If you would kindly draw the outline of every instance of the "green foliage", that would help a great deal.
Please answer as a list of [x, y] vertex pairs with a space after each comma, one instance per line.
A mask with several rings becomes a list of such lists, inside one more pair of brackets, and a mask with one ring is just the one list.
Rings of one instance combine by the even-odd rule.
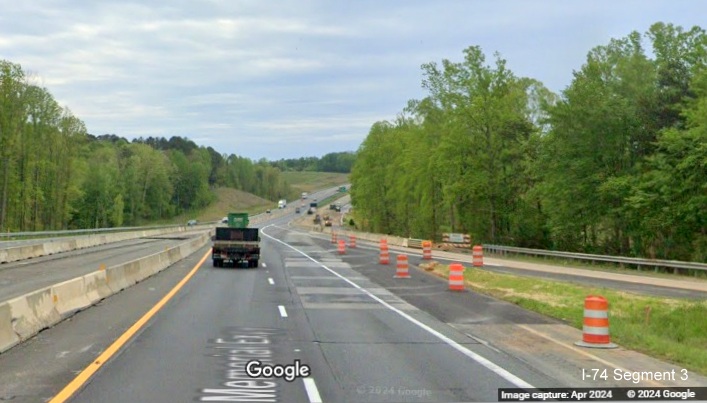
[[87, 133], [84, 123], [58, 104], [47, 90], [30, 84], [20, 66], [6, 61], [0, 61], [0, 232], [16, 231], [137, 225], [148, 221], [166, 219], [187, 211], [203, 208], [214, 200], [213, 186], [230, 186], [274, 200], [292, 192], [278, 171], [266, 162], [258, 163], [233, 155], [226, 158], [211, 148], [200, 147], [190, 140], [182, 137], [136, 139], [132, 143], [113, 134], [94, 136]]
[[279, 168], [282, 171], [312, 171], [323, 172], [350, 173], [356, 157], [354, 152], [336, 152], [334, 153], [329, 153], [320, 158], [314, 157], [304, 157], [297, 159], [283, 159], [276, 161], [270, 162], [271, 166]]
[[[352, 200], [369, 230], [397, 235], [440, 239], [441, 232], [467, 232], [477, 242], [600, 253], [707, 261], [707, 34], [698, 26], [686, 31], [670, 24], [656, 23], [645, 35], [635, 32], [589, 51], [586, 63], [574, 73], [573, 82], [558, 96], [533, 79], [514, 76], [498, 53], [489, 66], [480, 47], [468, 47], [461, 62], [424, 63], [422, 87], [428, 91], [426, 99], [410, 101], [404, 111], [394, 122], [376, 122], [358, 151], [352, 172]], [[655, 57], [650, 59], [642, 46], [649, 39]]]

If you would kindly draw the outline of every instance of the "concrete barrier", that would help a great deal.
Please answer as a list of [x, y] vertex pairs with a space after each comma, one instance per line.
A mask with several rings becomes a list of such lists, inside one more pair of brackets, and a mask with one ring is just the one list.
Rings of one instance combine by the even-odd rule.
[[106, 269], [107, 284], [112, 294], [119, 292], [129, 286], [129, 283], [126, 278], [124, 267], [122, 264], [117, 266], [113, 266]]
[[7, 350], [18, 344], [20, 340], [13, 328], [11, 310], [8, 303], [2, 303], [0, 306], [0, 352]]
[[51, 289], [52, 296], [56, 311], [62, 316], [62, 318], [69, 316], [79, 310], [80, 310], [92, 304], [87, 295], [87, 291], [84, 284], [84, 277], [78, 277], [52, 286]]
[[[159, 253], [145, 258], [139, 261], [139, 267], [138, 282], [155, 274], [162, 270], [164, 268], [169, 266], [169, 261], [167, 253]], [[182, 259], [185, 256], [181, 256]]]
[[7, 301], [10, 307], [14, 331], [22, 342], [42, 330], [56, 323], [61, 320], [61, 316], [55, 308], [55, 305], [50, 287], [48, 287]]
[[[125, 279], [128, 285], [128, 287], [133, 285], [137, 283], [141, 280], [140, 275], [140, 262], [142, 259], [136, 259], [123, 265], [124, 271]], [[145, 259], [150, 257], [145, 257]]]
[[152, 255], [94, 272], [44, 288], [4, 302], [0, 303], [0, 353], [7, 350], [78, 311], [86, 308], [109, 296], [118, 292], [161, 271], [196, 251], [210, 241], [211, 230], [193, 239]]
[[108, 285], [106, 271], [102, 270], [87, 274], [83, 277], [87, 299], [93, 304], [111, 295], [112, 291]]
[[207, 224], [202, 226], [186, 227], [173, 227], [142, 231], [121, 232], [119, 233], [99, 235], [88, 235], [66, 240], [58, 239], [54, 241], [35, 245], [26, 245], [0, 249], [0, 263], [10, 262], [48, 255], [96, 246], [133, 239], [144, 237], [155, 236], [192, 230], [213, 228]]

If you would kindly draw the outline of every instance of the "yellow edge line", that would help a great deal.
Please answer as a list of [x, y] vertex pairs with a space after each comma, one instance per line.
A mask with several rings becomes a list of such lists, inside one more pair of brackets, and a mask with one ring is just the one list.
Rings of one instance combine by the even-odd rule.
[[168, 302], [190, 279], [197, 271], [212, 252], [208, 251], [188, 274], [167, 294], [155, 305], [126, 331], [68, 384], [55, 396], [50, 401], [50, 403], [59, 403], [64, 402], [73, 396], [93, 375], [97, 371], [128, 341]]

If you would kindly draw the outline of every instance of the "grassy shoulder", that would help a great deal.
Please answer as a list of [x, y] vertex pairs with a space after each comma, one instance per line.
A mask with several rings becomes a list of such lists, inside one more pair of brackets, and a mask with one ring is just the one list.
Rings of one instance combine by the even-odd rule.
[[284, 179], [298, 194], [302, 192], [311, 192], [347, 183], [349, 182], [349, 174], [341, 173], [320, 172], [302, 171], [288, 171], [281, 174]]
[[[582, 329], [584, 300], [588, 295], [601, 295], [609, 301], [610, 330], [612, 341], [624, 347], [679, 365], [703, 375], [707, 375], [707, 301], [694, 301], [643, 296], [597, 287], [588, 287], [575, 284], [525, 278], [489, 272], [472, 268], [465, 268], [464, 276], [467, 287], [484, 294], [516, 304], [526, 309], [559, 319], [578, 329]], [[434, 264], [426, 270], [446, 279], [450, 270], [447, 265]]]

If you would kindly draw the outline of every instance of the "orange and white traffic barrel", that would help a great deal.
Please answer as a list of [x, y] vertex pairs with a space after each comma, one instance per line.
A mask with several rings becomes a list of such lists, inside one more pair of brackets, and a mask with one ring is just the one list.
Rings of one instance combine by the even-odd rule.
[[574, 343], [579, 346], [594, 348], [615, 348], [618, 346], [610, 341], [608, 311], [608, 301], [604, 298], [600, 296], [587, 296], [585, 302], [583, 328], [583, 340]]
[[337, 233], [332, 231], [331, 236], [331, 243], [336, 244], [337, 242]]
[[410, 278], [409, 270], [408, 265], [408, 259], [407, 255], [402, 254], [397, 256], [396, 274], [393, 278]]
[[389, 252], [387, 242], [385, 239], [382, 239], [380, 243], [380, 258], [379, 263], [381, 264], [385, 264], [385, 265], [389, 264]]
[[464, 284], [464, 280], [463, 275], [464, 267], [459, 263], [452, 263], [449, 267], [449, 290], [456, 291], [462, 291], [465, 289]]
[[349, 247], [351, 248], [355, 248], [356, 246], [356, 236], [352, 234], [352, 235], [349, 236]]
[[482, 267], [483, 265], [483, 249], [481, 245], [475, 245], [473, 248], [472, 257], [473, 255], [473, 266], [476, 267]]
[[425, 260], [431, 260], [432, 258], [432, 242], [430, 241], [424, 241], [422, 242], [423, 254], [422, 259]]
[[345, 248], [346, 248], [344, 240], [339, 240], [338, 243], [338, 254], [342, 255], [345, 254]]

